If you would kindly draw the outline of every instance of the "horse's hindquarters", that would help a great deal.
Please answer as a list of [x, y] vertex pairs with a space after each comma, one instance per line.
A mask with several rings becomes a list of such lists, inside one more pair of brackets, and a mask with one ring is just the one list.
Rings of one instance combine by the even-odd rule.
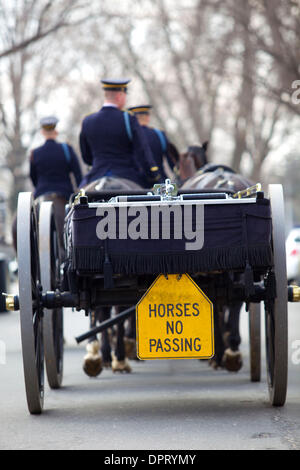
[[94, 192], [103, 190], [107, 189], [124, 190], [140, 190], [143, 188], [133, 181], [123, 178], [103, 177], [91, 183], [84, 187], [85, 192]]

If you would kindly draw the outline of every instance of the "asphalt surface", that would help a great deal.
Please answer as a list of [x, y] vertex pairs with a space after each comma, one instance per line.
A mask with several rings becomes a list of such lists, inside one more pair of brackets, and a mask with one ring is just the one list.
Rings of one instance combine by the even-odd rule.
[[0, 314], [0, 449], [43, 449], [141, 450], [261, 449], [300, 450], [300, 363], [300, 305], [290, 303], [289, 312], [289, 384], [287, 402], [283, 408], [273, 408], [269, 405], [265, 371], [263, 366], [262, 381], [257, 384], [250, 382], [248, 350], [248, 317], [246, 313], [242, 314], [241, 327], [243, 342], [244, 367], [238, 374], [212, 370], [206, 362], [197, 360], [132, 362], [133, 374], [118, 375], [106, 370], [96, 379], [87, 378], [82, 371], [82, 359], [85, 352], [84, 346], [77, 346], [73, 338], [87, 329], [88, 323], [83, 314], [67, 311], [65, 315], [65, 336], [66, 340], [64, 382], [63, 389], [54, 392], [46, 386], [44, 413], [40, 416], [29, 416], [27, 409], [24, 386], [18, 313]]

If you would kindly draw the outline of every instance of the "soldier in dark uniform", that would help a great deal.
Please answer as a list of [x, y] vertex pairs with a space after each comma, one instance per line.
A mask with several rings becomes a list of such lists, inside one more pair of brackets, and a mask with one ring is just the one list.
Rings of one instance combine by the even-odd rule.
[[58, 133], [56, 129], [58, 121], [55, 117], [41, 119], [41, 132], [46, 141], [44, 145], [32, 151], [30, 159], [30, 177], [35, 188], [34, 197], [36, 198], [54, 193], [65, 198], [66, 201], [74, 191], [70, 174], [74, 175], [78, 187], [82, 178], [82, 174], [78, 159], [73, 149], [70, 145], [57, 142]]
[[171, 155], [171, 151], [172, 147], [176, 152], [176, 148], [169, 142], [165, 132], [159, 129], [150, 127], [150, 122], [151, 116], [150, 114], [152, 107], [151, 105], [143, 105], [139, 106], [130, 107], [129, 111], [135, 114], [143, 130], [149, 144], [155, 161], [159, 169], [160, 174], [162, 175], [163, 179], [167, 178], [164, 168], [164, 158], [173, 172], [176, 162], [173, 155]]
[[151, 187], [154, 182], [159, 182], [161, 178], [145, 136], [135, 116], [123, 110], [126, 104], [128, 80], [101, 80], [104, 91], [105, 99], [103, 106], [100, 111], [89, 116], [84, 119], [80, 136], [80, 144], [83, 161], [92, 167], [80, 185], [84, 186], [103, 177], [122, 178], [146, 187]]
[[73, 175], [78, 187], [82, 179], [82, 173], [76, 153], [70, 145], [57, 142], [58, 133], [56, 129], [58, 121], [57, 117], [48, 117], [41, 120], [41, 132], [46, 141], [44, 145], [32, 151], [30, 159], [30, 176], [35, 189], [34, 193], [34, 197], [37, 202], [44, 200], [52, 200], [54, 204], [54, 210], [62, 245], [63, 230], [65, 211], [65, 206], [74, 190], [71, 175]]
[[[104, 104], [100, 110], [84, 119], [80, 136], [80, 144], [83, 161], [92, 167], [81, 183], [81, 187], [89, 185], [89, 189], [97, 188], [97, 184], [91, 184], [100, 179], [106, 179], [109, 187], [115, 187], [121, 189], [125, 180], [133, 190], [141, 187], [150, 188], [154, 182], [160, 182], [161, 178], [144, 134], [135, 116], [124, 109], [126, 104], [128, 79], [118, 80], [106, 80], [101, 80], [104, 93]], [[98, 375], [102, 369], [102, 359], [100, 353], [100, 345], [97, 338], [93, 338], [87, 346], [87, 354], [84, 359], [84, 371], [89, 375]], [[123, 341], [123, 326], [121, 322], [118, 326], [118, 337], [116, 351], [116, 357], [113, 358], [112, 365], [113, 370], [121, 370], [129, 373], [131, 369], [126, 359]], [[110, 311], [98, 308], [93, 317], [103, 322], [103, 317], [109, 315]], [[104, 347], [105, 340], [102, 344], [103, 361], [109, 363], [112, 359]]]

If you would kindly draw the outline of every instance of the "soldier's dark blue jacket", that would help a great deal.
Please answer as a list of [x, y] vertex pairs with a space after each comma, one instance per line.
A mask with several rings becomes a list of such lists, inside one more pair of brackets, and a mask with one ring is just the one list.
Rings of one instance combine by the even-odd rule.
[[159, 171], [164, 180], [167, 178], [163, 166], [163, 157], [165, 156], [172, 170], [174, 166], [174, 163], [170, 157], [168, 153], [168, 140], [165, 133], [163, 131], [146, 126], [141, 126], [145, 134], [157, 166], [159, 167]]
[[42, 195], [53, 193], [64, 196], [67, 200], [74, 191], [69, 173], [73, 173], [78, 187], [82, 179], [82, 174], [77, 156], [70, 145], [67, 146], [69, 151], [67, 156], [65, 153], [62, 144], [56, 142], [55, 140], [50, 139], [46, 141], [44, 145], [32, 151], [30, 162], [30, 177], [35, 188], [34, 197], [36, 198]]
[[[148, 177], [150, 182], [151, 177], [157, 175], [157, 171], [153, 170], [156, 166], [151, 151], [141, 127], [134, 115], [128, 114], [129, 126], [126, 126], [126, 122], [124, 116], [124, 112], [112, 106], [104, 106], [100, 111], [89, 116], [84, 119], [80, 136], [80, 145], [83, 160], [89, 165], [93, 166], [82, 182], [81, 187], [104, 176], [110, 176], [124, 178], [131, 180], [139, 184], [144, 185], [144, 174]], [[149, 182], [145, 187], [150, 187]]]

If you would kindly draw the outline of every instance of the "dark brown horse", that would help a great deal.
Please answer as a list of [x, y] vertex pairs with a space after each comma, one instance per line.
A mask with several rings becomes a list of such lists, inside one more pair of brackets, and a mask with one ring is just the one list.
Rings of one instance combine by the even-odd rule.
[[[241, 175], [236, 173], [228, 166], [207, 163], [206, 153], [208, 146], [207, 141], [203, 146], [189, 147], [188, 151], [180, 156], [179, 163], [179, 173], [182, 184], [180, 189], [222, 189], [235, 192], [245, 189], [253, 185], [251, 181]], [[214, 359], [210, 363], [215, 368], [223, 366], [230, 371], [238, 371], [242, 366], [242, 357], [239, 348], [241, 340], [239, 330], [239, 325], [240, 313], [243, 303], [236, 302], [224, 307], [218, 312], [215, 312], [215, 320], [216, 350]], [[200, 161], [204, 162], [203, 166]]]
[[[87, 346], [87, 353], [84, 358], [83, 368], [86, 374], [92, 377], [98, 376], [104, 367], [111, 368], [113, 372], [131, 372], [131, 367], [126, 356], [127, 342], [125, 336], [124, 321], [118, 323], [114, 335], [106, 330], [101, 333], [101, 343], [96, 336], [91, 338]], [[86, 192], [96, 192], [102, 190], [141, 190], [142, 188], [134, 182], [126, 179], [109, 177], [104, 177], [91, 183], [84, 188]], [[90, 329], [94, 328], [98, 324], [110, 318], [113, 308], [118, 314], [127, 307], [102, 307], [90, 313]]]
[[180, 155], [179, 160], [178, 168], [181, 184], [181, 189], [206, 189], [204, 188], [230, 190], [236, 192], [245, 189], [253, 184], [250, 180], [235, 172], [228, 166], [221, 164], [208, 163], [207, 152], [209, 143], [205, 142], [202, 146], [190, 146], [186, 152]]

